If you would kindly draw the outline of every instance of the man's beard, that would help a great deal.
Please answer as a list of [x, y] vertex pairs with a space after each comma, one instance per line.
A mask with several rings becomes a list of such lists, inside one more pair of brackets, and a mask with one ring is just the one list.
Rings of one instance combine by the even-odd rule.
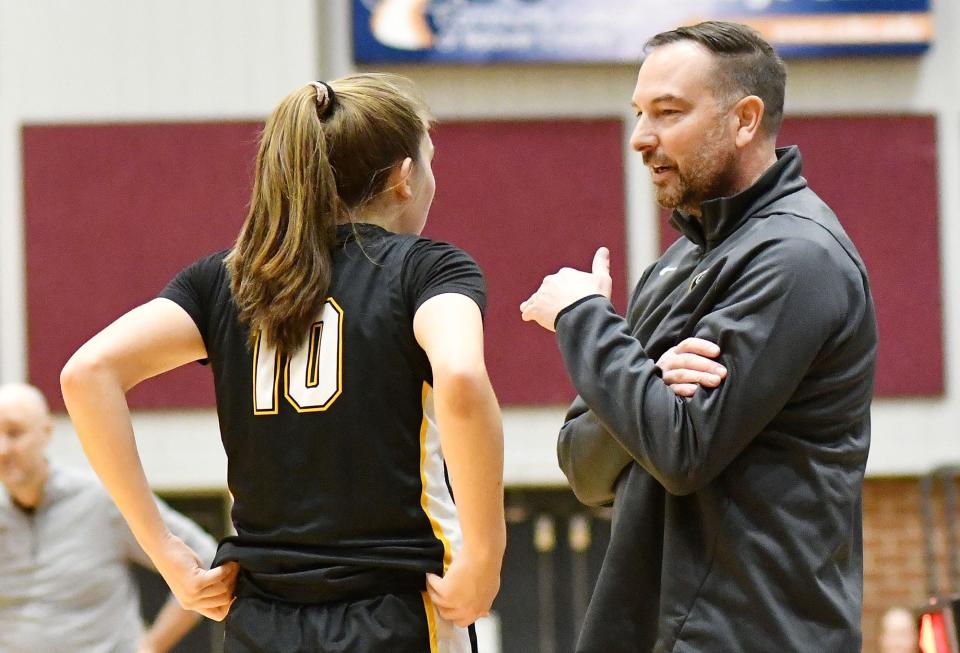
[[734, 191], [736, 168], [736, 152], [733, 148], [725, 149], [721, 125], [719, 129], [713, 130], [707, 134], [704, 143], [682, 167], [678, 163], [674, 169], [676, 177], [674, 184], [659, 185], [655, 187], [657, 204], [665, 208], [676, 209], [683, 213], [697, 217], [701, 215], [701, 204], [706, 201], [731, 195]]

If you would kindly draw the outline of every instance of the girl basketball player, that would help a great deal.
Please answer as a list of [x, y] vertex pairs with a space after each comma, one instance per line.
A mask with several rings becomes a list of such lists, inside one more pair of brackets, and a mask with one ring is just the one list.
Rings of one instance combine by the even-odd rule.
[[[61, 376], [64, 398], [87, 456], [143, 546], [183, 605], [226, 623], [225, 651], [418, 653], [476, 651], [471, 624], [488, 610], [497, 591], [504, 545], [501, 419], [484, 364], [482, 328], [485, 288], [480, 270], [470, 257], [454, 246], [420, 237], [434, 194], [430, 114], [401, 77], [361, 74], [302, 86], [283, 100], [269, 118], [261, 137], [249, 214], [233, 248], [197, 260], [173, 279], [159, 297], [127, 313], [90, 340], [70, 359]], [[203, 570], [193, 552], [164, 527], [150, 494], [135, 445], [125, 391], [145, 379], [193, 361], [208, 361], [212, 368], [237, 534], [222, 541], [213, 570]]]

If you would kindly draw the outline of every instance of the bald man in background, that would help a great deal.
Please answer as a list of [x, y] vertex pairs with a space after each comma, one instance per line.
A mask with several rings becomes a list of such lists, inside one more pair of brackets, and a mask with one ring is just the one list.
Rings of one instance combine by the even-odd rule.
[[[149, 629], [145, 629], [140, 616], [139, 594], [127, 563], [134, 562], [152, 570], [153, 566], [132, 535], [112, 501], [94, 477], [50, 462], [44, 454], [54, 426], [44, 396], [34, 387], [23, 384], [0, 385], [0, 651], [7, 653], [162, 653], [172, 648], [200, 619], [196, 613], [182, 609], [171, 596]], [[217, 548], [214, 540], [196, 525], [158, 500], [162, 515], [169, 528], [209, 564]]]

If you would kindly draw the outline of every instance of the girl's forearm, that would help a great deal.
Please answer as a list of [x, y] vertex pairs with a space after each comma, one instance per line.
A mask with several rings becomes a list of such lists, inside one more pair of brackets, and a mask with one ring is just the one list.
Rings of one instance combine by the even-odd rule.
[[435, 379], [435, 409], [442, 446], [459, 512], [464, 541], [464, 553], [472, 559], [492, 564], [499, 570], [506, 539], [503, 503], [503, 436], [499, 407], [485, 372], [445, 378], [442, 372]]
[[116, 374], [82, 349], [68, 362], [61, 375], [61, 387], [65, 403], [84, 451], [92, 467], [113, 499], [140, 544], [149, 556], [168, 533], [155, 504], [137, 451], [125, 389]]

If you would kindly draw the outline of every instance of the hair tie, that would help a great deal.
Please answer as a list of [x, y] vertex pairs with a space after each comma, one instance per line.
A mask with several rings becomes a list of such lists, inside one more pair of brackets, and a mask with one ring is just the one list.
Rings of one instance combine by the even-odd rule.
[[331, 86], [323, 81], [315, 81], [310, 83], [316, 88], [316, 99], [318, 115], [323, 118], [329, 115], [332, 111], [336, 103], [336, 96]]

